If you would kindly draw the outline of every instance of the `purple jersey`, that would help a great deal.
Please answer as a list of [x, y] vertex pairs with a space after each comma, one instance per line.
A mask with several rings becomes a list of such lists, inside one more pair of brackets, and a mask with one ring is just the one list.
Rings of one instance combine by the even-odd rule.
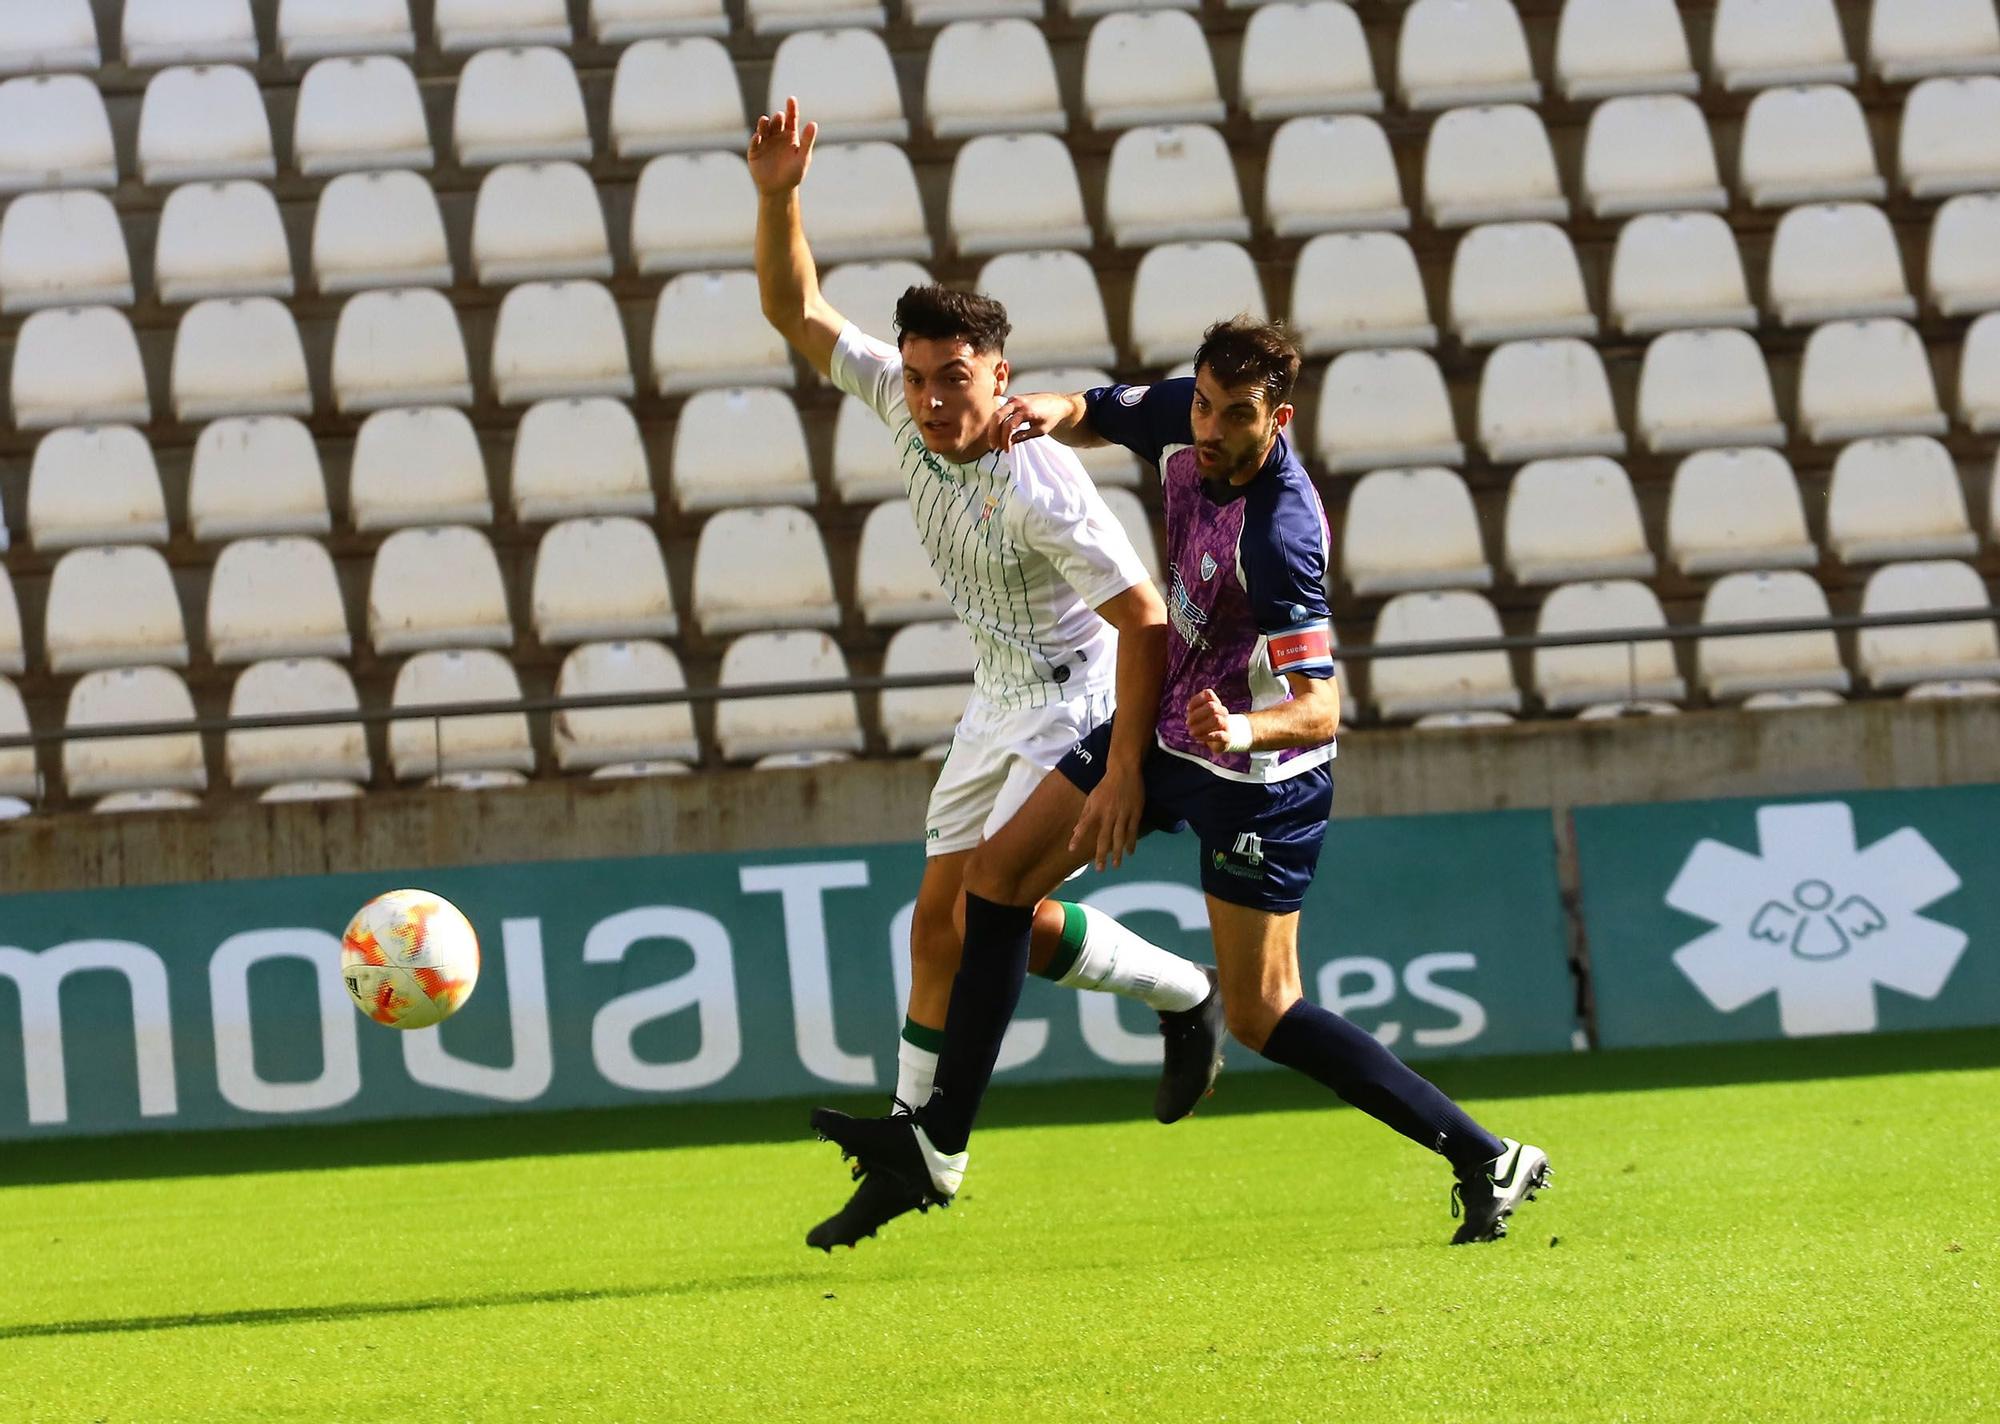
[[1232, 713], [1242, 713], [1290, 700], [1287, 672], [1318, 678], [1333, 677], [1332, 634], [1325, 589], [1329, 539], [1325, 514], [1310, 478], [1282, 433], [1258, 474], [1244, 485], [1212, 488], [1201, 477], [1192, 444], [1193, 379], [1184, 378], [1141, 387], [1111, 386], [1086, 393], [1088, 416], [1095, 433], [1140, 455], [1160, 468], [1167, 532], [1169, 658], [1158, 721], [1158, 742], [1165, 751], [1200, 762], [1219, 776], [1250, 782], [1276, 782], [1323, 764], [1334, 755], [1333, 745], [1258, 753], [1211, 753], [1188, 732], [1185, 709], [1201, 689], [1212, 689]]

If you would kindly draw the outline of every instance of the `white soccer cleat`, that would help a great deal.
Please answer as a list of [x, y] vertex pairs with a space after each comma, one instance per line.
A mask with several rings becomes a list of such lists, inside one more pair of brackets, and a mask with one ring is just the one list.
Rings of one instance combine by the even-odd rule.
[[1451, 1245], [1496, 1240], [1506, 1234], [1508, 1219], [1524, 1201], [1532, 1200], [1550, 1182], [1551, 1172], [1548, 1155], [1540, 1148], [1503, 1137], [1503, 1153], [1473, 1177], [1461, 1177], [1452, 1189], [1452, 1215], [1464, 1218], [1454, 1234]]

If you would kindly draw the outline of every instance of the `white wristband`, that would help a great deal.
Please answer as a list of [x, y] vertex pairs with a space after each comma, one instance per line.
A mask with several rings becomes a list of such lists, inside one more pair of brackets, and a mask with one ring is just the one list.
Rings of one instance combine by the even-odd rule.
[[1248, 717], [1242, 714], [1228, 714], [1225, 723], [1225, 740], [1224, 751], [1231, 753], [1241, 753], [1249, 750], [1253, 741], [1253, 732]]

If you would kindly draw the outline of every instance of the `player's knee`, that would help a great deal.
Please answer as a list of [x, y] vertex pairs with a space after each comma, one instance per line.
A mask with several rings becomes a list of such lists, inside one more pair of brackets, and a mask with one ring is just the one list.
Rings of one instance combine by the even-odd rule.
[[996, 904], [1011, 905], [1031, 904], [1039, 897], [1027, 883], [1022, 868], [1009, 864], [1007, 858], [994, 852], [993, 843], [987, 842], [975, 850], [967, 864], [964, 877], [965, 892]]
[[1254, 995], [1231, 998], [1225, 994], [1224, 1010], [1226, 1026], [1231, 1036], [1251, 1051], [1261, 1053], [1270, 1034], [1288, 1006], [1277, 1003], [1273, 997], [1266, 995]]

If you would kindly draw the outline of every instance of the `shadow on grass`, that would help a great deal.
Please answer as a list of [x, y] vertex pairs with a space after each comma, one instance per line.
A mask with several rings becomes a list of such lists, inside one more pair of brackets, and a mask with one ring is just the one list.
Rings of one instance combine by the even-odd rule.
[[[0, 1149], [0, 1185], [164, 1178], [808, 1140], [808, 1099], [782, 1102], [673, 1105], [427, 1120], [395, 1129], [376, 1123], [13, 1143]], [[1911, 1071], [1946, 1071], [2000, 1067], [2000, 1028], [1959, 1031], [1438, 1062], [1420, 1065], [1447, 1093], [1473, 1099], [1685, 1088], [1749, 1082], [1800, 1081]], [[1136, 1121], [1147, 1118], [1152, 1085], [1141, 1077], [1002, 1088], [991, 1094], [982, 1122], [988, 1126]], [[1201, 1109], [1204, 1117], [1327, 1106], [1325, 1090], [1293, 1074], [1238, 1069], [1224, 1074], [1218, 1093]], [[817, 1101], [863, 1113], [881, 1110], [884, 1097], [831, 1094]]]

